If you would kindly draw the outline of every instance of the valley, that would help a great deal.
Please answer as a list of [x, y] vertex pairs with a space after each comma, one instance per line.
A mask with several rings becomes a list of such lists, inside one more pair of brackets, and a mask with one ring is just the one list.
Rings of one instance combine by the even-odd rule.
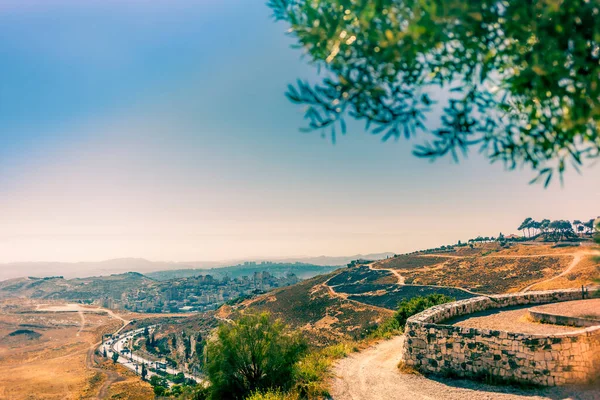
[[[483, 243], [450, 251], [397, 255], [382, 260], [354, 262], [330, 272], [300, 281], [289, 273], [278, 278], [266, 273], [255, 272], [251, 278], [237, 277], [218, 280], [209, 276], [189, 276], [158, 281], [135, 272], [107, 277], [66, 280], [60, 277], [19, 279], [0, 282], [1, 303], [0, 388], [0, 398], [24, 399], [32, 384], [41, 389], [37, 398], [51, 399], [68, 398], [108, 398], [120, 394], [126, 398], [148, 398], [156, 389], [139, 379], [142, 362], [148, 366], [147, 377], [167, 375], [171, 380], [180, 371], [185, 379], [203, 380], [204, 370], [204, 349], [214, 329], [221, 323], [227, 323], [248, 314], [267, 312], [304, 336], [313, 350], [343, 343], [360, 343], [392, 316], [400, 301], [433, 294], [445, 295], [458, 300], [494, 294], [589, 285], [600, 264], [593, 258], [599, 253], [588, 245], [557, 247], [543, 243], [513, 243], [501, 246], [497, 243]], [[368, 394], [369, 376], [361, 378], [366, 387], [354, 387], [355, 374], [369, 367], [366, 361], [391, 367], [395, 361], [389, 356], [390, 346], [400, 346], [402, 338], [397, 338], [368, 349], [355, 366], [353, 355], [338, 365], [347, 380], [337, 381], [332, 386], [337, 399], [376, 398]], [[249, 292], [238, 289], [235, 302], [222, 297], [214, 302], [216, 310], [185, 308], [187, 296], [209, 290], [222, 291], [233, 284], [240, 288], [247, 283]], [[405, 385], [402, 390], [419, 387], [419, 398], [428, 398], [445, 381], [431, 382], [423, 389], [419, 377], [404, 375], [398, 384]], [[127, 310], [132, 298], [156, 302], [163, 298], [175, 306], [168, 308], [141, 306], [136, 309], [159, 312], [134, 312]], [[488, 387], [468, 384], [479, 391], [493, 390]], [[161, 390], [168, 390], [175, 384], [167, 380]], [[462, 389], [453, 389], [449, 392], [461, 397]], [[110, 360], [115, 352], [120, 354], [115, 364]], [[513, 392], [507, 399], [522, 398]], [[106, 334], [120, 335], [107, 340]], [[365, 397], [352, 397], [355, 391]]]

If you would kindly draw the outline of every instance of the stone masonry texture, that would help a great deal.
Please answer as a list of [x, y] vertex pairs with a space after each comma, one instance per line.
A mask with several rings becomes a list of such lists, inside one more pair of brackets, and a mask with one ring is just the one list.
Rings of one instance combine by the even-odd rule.
[[520, 305], [548, 303], [583, 299], [581, 290], [569, 289], [512, 294], [473, 298], [433, 307], [408, 319], [405, 329], [406, 338], [403, 350], [403, 362], [423, 372], [462, 377], [534, 384], [546, 386], [587, 383], [600, 377], [600, 326], [576, 328], [571, 332], [547, 335], [539, 334], [527, 334], [495, 330], [468, 328], [442, 324], [447, 319], [489, 309]]

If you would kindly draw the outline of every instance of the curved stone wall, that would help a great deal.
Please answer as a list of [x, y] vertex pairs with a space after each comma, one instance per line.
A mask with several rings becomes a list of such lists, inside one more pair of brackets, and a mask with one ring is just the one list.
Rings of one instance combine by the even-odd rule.
[[589, 382], [600, 377], [600, 325], [559, 334], [546, 335], [517, 333], [495, 330], [468, 328], [442, 324], [446, 319], [489, 309], [519, 305], [538, 304], [582, 299], [582, 291], [577, 289], [568, 289], [473, 298], [433, 307], [408, 319], [405, 329], [406, 337], [403, 350], [403, 359], [405, 363], [427, 373], [449, 374], [454, 376], [476, 378], [492, 378], [500, 380], [531, 383], [548, 386]]
[[600, 325], [600, 320], [596, 320], [587, 318], [578, 317], [554, 314], [537, 310], [535, 308], [528, 311], [529, 317], [534, 321], [542, 323], [571, 326], [578, 327], [591, 327]]

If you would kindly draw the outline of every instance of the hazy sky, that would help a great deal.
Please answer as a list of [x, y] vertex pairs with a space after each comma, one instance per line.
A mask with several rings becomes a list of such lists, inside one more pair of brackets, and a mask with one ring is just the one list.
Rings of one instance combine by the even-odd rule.
[[523, 217], [583, 219], [600, 215], [600, 165], [585, 169], [582, 175], [569, 174], [563, 187], [557, 184], [548, 189], [527, 184], [533, 175], [528, 171], [507, 172], [474, 154], [457, 166], [446, 159], [432, 163], [410, 156], [411, 144], [404, 141], [385, 143], [363, 132], [362, 125], [350, 124], [350, 132], [335, 145], [315, 134], [301, 134], [302, 110], [284, 99], [285, 86], [299, 77], [312, 78], [316, 73], [301, 60], [299, 51], [290, 49], [285, 26], [273, 22], [264, 1], [248, 0], [87, 0], [2, 0], [0, 8], [0, 262], [50, 260], [55, 261], [98, 260], [119, 257], [143, 257], [154, 260], [205, 260], [260, 256], [337, 255], [386, 251], [410, 251], [476, 236], [515, 232]]

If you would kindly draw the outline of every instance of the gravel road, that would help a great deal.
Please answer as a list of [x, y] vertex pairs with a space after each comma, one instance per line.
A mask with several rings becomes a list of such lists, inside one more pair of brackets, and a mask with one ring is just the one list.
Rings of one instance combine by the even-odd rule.
[[383, 341], [361, 352], [353, 354], [337, 363], [334, 368], [334, 377], [331, 383], [331, 394], [334, 400], [465, 400], [473, 399], [480, 400], [557, 400], [561, 399], [584, 400], [600, 400], [600, 389], [566, 388], [550, 388], [523, 390], [507, 386], [494, 386], [473, 382], [468, 380], [434, 379], [419, 375], [401, 374], [396, 367], [400, 359], [403, 335], [387, 341]]

